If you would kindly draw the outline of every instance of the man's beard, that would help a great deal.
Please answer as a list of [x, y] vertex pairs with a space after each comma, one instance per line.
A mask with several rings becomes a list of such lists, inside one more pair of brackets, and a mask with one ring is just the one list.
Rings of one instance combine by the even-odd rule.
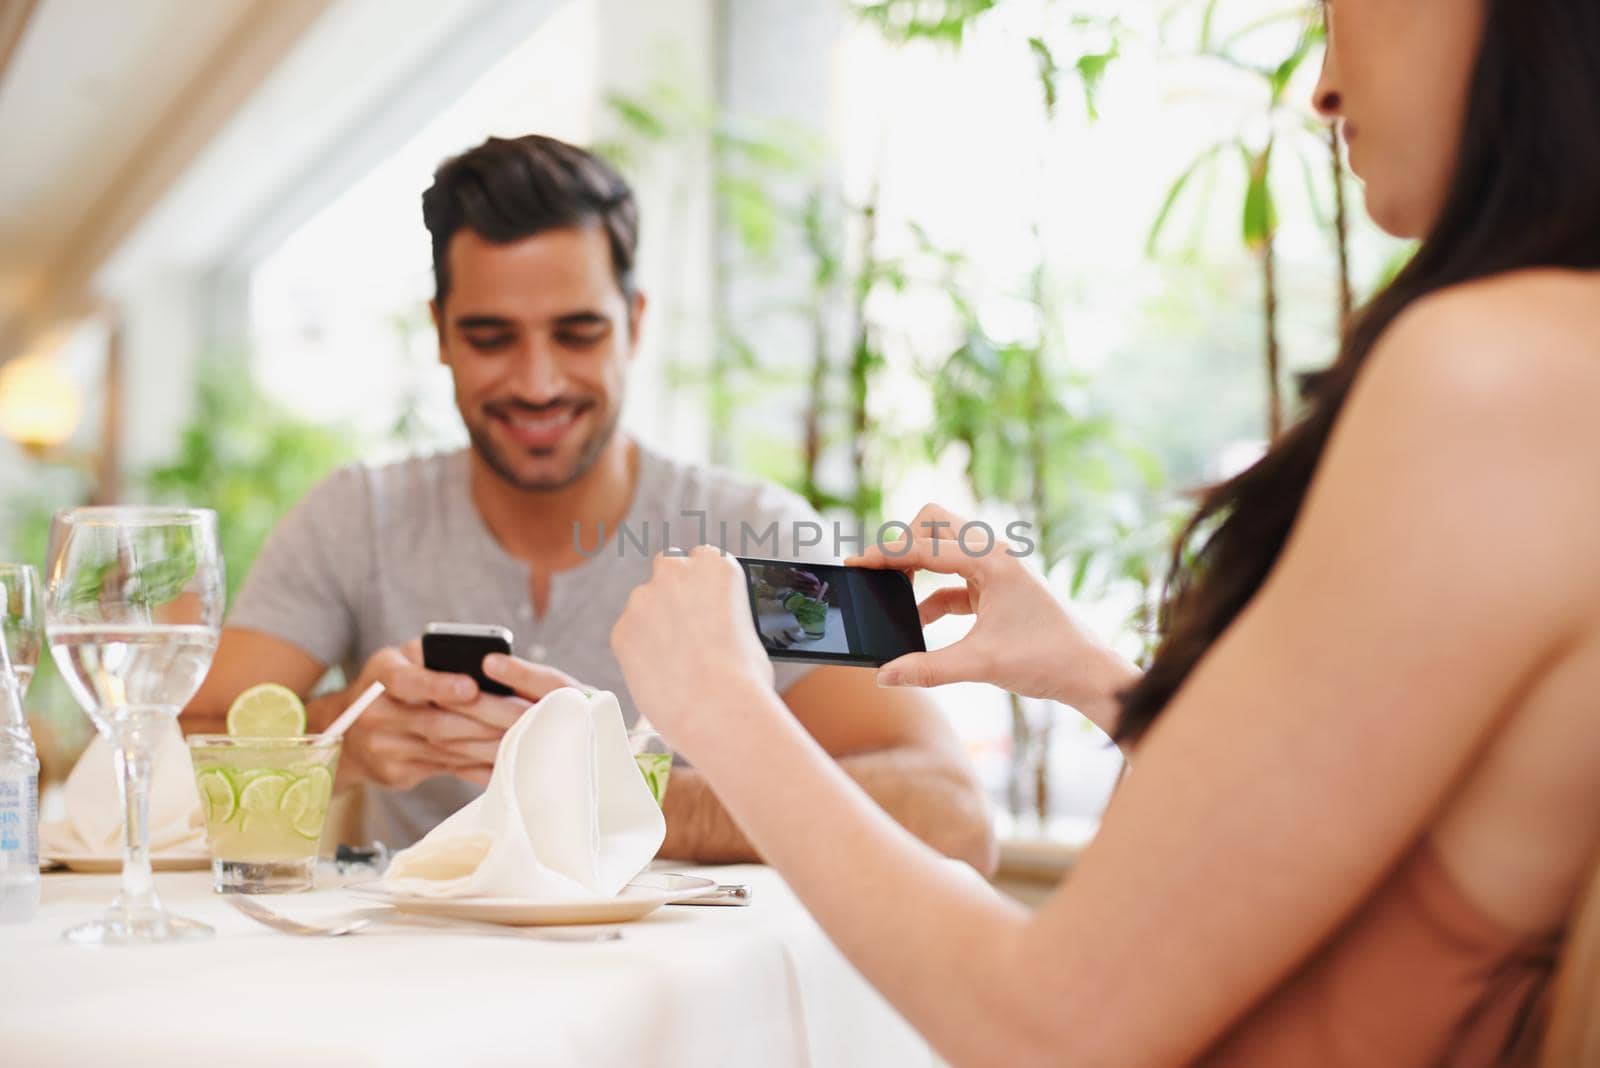
[[498, 450], [486, 428], [469, 427], [469, 438], [474, 449], [490, 469], [505, 482], [519, 490], [527, 492], [552, 492], [562, 490], [574, 484], [587, 474], [597, 462], [614, 435], [620, 419], [620, 410], [607, 422], [585, 441], [569, 471], [553, 479], [525, 479], [518, 476], [504, 454]]

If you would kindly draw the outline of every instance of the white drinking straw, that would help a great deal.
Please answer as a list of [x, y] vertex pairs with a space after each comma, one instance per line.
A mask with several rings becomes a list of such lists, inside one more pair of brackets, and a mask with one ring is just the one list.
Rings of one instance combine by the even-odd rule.
[[381, 682], [373, 682], [319, 737], [320, 742], [329, 742], [339, 739], [354, 723], [367, 708], [384, 692], [385, 688]]

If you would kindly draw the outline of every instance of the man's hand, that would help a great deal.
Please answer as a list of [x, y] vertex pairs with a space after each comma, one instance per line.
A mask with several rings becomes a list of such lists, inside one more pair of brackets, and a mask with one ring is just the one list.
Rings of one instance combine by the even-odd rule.
[[[531, 702], [536, 702], [556, 689], [567, 688], [587, 689], [580, 682], [558, 669], [507, 655], [491, 654], [483, 659], [483, 670], [486, 675], [512, 689], [525, 707]], [[498, 700], [505, 701], [511, 699], [487, 697], [483, 700]]]
[[[519, 701], [515, 712], [499, 703], [513, 700], [482, 695], [470, 676], [432, 671], [423, 666], [419, 639], [404, 646], [381, 648], [369, 658], [357, 680], [338, 697], [341, 708], [375, 681], [385, 685], [384, 693], [345, 734], [339, 778], [370, 782], [387, 788], [405, 790], [434, 775], [449, 774], [481, 784], [487, 782], [501, 734], [527, 704]], [[480, 707], [495, 701], [492, 714]]]
[[464, 703], [442, 703], [445, 709], [473, 723], [473, 730], [467, 734], [441, 738], [438, 743], [445, 754], [473, 762], [468, 773], [452, 772], [471, 781], [486, 785], [502, 736], [530, 706], [554, 690], [564, 687], [584, 688], [575, 679], [557, 669], [503, 654], [491, 654], [483, 660], [484, 674], [514, 690], [514, 697], [477, 693], [471, 701]]
[[403, 791], [434, 775], [447, 774], [486, 786], [503, 736], [531, 704], [559, 687], [580, 685], [560, 670], [495, 653], [484, 660], [485, 673], [516, 691], [513, 697], [483, 694], [470, 676], [429, 670], [423, 664], [419, 639], [400, 647], [382, 648], [370, 657], [357, 680], [340, 695], [341, 708], [373, 682], [383, 682], [386, 691], [346, 733], [340, 778], [366, 782]]

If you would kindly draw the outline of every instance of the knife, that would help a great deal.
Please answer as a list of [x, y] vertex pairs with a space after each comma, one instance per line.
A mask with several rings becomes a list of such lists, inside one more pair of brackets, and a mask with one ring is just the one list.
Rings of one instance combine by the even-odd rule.
[[752, 902], [753, 890], [749, 884], [719, 884], [713, 889], [699, 896], [669, 903], [675, 905], [716, 906], [747, 906]]

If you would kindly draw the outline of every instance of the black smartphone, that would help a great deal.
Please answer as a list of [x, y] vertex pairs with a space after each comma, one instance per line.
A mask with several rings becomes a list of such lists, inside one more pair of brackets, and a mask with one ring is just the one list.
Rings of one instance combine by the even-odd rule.
[[431, 623], [426, 626], [422, 639], [424, 666], [430, 670], [463, 674], [473, 678], [482, 692], [504, 696], [512, 695], [513, 691], [501, 683], [489, 678], [483, 673], [482, 660], [491, 653], [512, 654], [512, 632], [504, 626], [460, 623]]
[[926, 651], [911, 580], [899, 571], [739, 557], [747, 582], [752, 614], [763, 645], [774, 660], [878, 666], [907, 653]]

